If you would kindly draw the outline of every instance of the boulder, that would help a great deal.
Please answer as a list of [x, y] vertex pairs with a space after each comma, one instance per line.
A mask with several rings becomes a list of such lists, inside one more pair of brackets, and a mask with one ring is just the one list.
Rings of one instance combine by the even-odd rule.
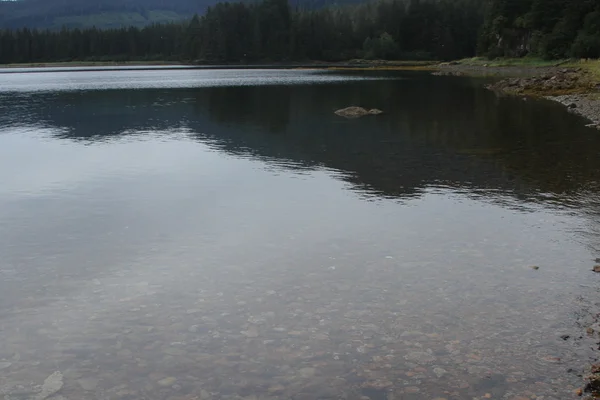
[[374, 109], [368, 110], [362, 107], [352, 106], [346, 108], [335, 111], [335, 114], [346, 118], [356, 118], [368, 115], [378, 115], [384, 112], [378, 109]]

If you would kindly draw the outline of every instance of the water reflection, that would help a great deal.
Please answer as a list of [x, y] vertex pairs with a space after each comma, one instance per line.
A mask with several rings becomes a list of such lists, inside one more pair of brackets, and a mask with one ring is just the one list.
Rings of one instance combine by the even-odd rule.
[[[582, 127], [578, 118], [549, 103], [498, 98], [466, 80], [434, 78], [418, 74], [399, 80], [339, 80], [319, 85], [176, 88], [143, 86], [136, 90], [89, 90], [37, 93], [14, 92], [0, 98], [0, 255], [0, 393], [7, 399], [39, 400], [42, 382], [52, 376], [63, 384], [59, 395], [65, 398], [202, 400], [315, 399], [401, 399], [568, 398], [581, 380], [574, 374], [591, 355], [587, 342], [562, 341], [560, 334], [572, 334], [581, 304], [573, 301], [584, 292], [595, 253], [597, 214], [598, 135]], [[334, 116], [333, 110], [351, 104], [385, 109], [385, 116], [348, 121]]]
[[[308, 86], [213, 87], [198, 89], [158, 89], [64, 92], [45, 94], [13, 94], [2, 101], [1, 125], [8, 126], [33, 120], [57, 131], [55, 137], [91, 143], [159, 131], [188, 130], [189, 136], [224, 151], [240, 156], [257, 157], [290, 167], [328, 168], [334, 170], [356, 190], [379, 196], [398, 197], [417, 195], [430, 186], [464, 187], [477, 195], [491, 189], [491, 198], [498, 189], [520, 199], [534, 199], [566, 205], [572, 204], [581, 188], [595, 189], [600, 175], [600, 163], [595, 150], [600, 143], [600, 138], [583, 126], [579, 117], [568, 114], [557, 105], [535, 101], [496, 97], [476, 84], [454, 79], [435, 79], [418, 73], [409, 79], [386, 81], [353, 81], [336, 84]], [[331, 111], [349, 104], [357, 104], [385, 109], [387, 115], [346, 122], [333, 115]]]

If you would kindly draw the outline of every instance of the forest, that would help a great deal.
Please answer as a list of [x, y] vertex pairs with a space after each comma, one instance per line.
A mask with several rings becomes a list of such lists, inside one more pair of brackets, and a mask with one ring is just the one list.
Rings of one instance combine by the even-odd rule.
[[483, 26], [481, 27], [478, 50], [480, 54], [493, 58], [502, 56], [515, 57], [534, 55], [549, 59], [572, 58], [600, 58], [600, 1], [596, 0], [491, 0], [487, 5]]
[[373, 2], [316, 8], [293, 6], [285, 0], [264, 0], [260, 2], [219, 3], [208, 8], [202, 16], [196, 15], [188, 21], [113, 29], [77, 29], [41, 30], [25, 28], [0, 31], [0, 64], [66, 61], [185, 61], [205, 64], [310, 61], [343, 61], [357, 58], [399, 60], [449, 60], [480, 55], [492, 58], [534, 56], [552, 59], [569, 57], [580, 58], [600, 58], [600, 2], [595, 0], [378, 0]]

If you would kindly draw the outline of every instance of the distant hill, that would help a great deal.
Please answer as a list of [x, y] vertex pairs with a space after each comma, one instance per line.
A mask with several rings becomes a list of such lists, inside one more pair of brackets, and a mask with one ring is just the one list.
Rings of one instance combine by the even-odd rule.
[[37, 28], [60, 28], [64, 26], [71, 28], [82, 28], [95, 26], [101, 28], [128, 26], [142, 26], [148, 24], [180, 20], [189, 17], [195, 13], [202, 13], [209, 5], [214, 4], [215, 0], [21, 0], [5, 1], [0, 0], [0, 28], [18, 28], [22, 27]]
[[[187, 19], [196, 13], [203, 14], [208, 7], [222, 0], [0, 0], [0, 28], [40, 28], [59, 29], [63, 27], [72, 28], [88, 28], [94, 26], [98, 28], [116, 28], [126, 26], [143, 26], [155, 23], [163, 23]], [[291, 4], [300, 4], [309, 8], [314, 8], [333, 3], [355, 3], [361, 0], [342, 0], [338, 1], [324, 0], [292, 0]], [[245, 2], [251, 2], [255, 0], [241, 0]]]

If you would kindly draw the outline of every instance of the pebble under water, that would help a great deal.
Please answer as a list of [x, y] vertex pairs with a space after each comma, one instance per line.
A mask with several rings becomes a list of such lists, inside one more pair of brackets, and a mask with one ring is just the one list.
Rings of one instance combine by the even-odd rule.
[[[0, 400], [97, 400], [430, 399], [558, 400], [576, 398], [585, 368], [597, 357], [596, 304], [600, 276], [591, 271], [600, 252], [600, 136], [583, 121], [552, 102], [499, 97], [485, 90], [480, 80], [412, 73], [294, 71], [108, 70], [0, 74]], [[383, 110], [384, 114], [346, 120], [333, 112], [350, 105]]]

